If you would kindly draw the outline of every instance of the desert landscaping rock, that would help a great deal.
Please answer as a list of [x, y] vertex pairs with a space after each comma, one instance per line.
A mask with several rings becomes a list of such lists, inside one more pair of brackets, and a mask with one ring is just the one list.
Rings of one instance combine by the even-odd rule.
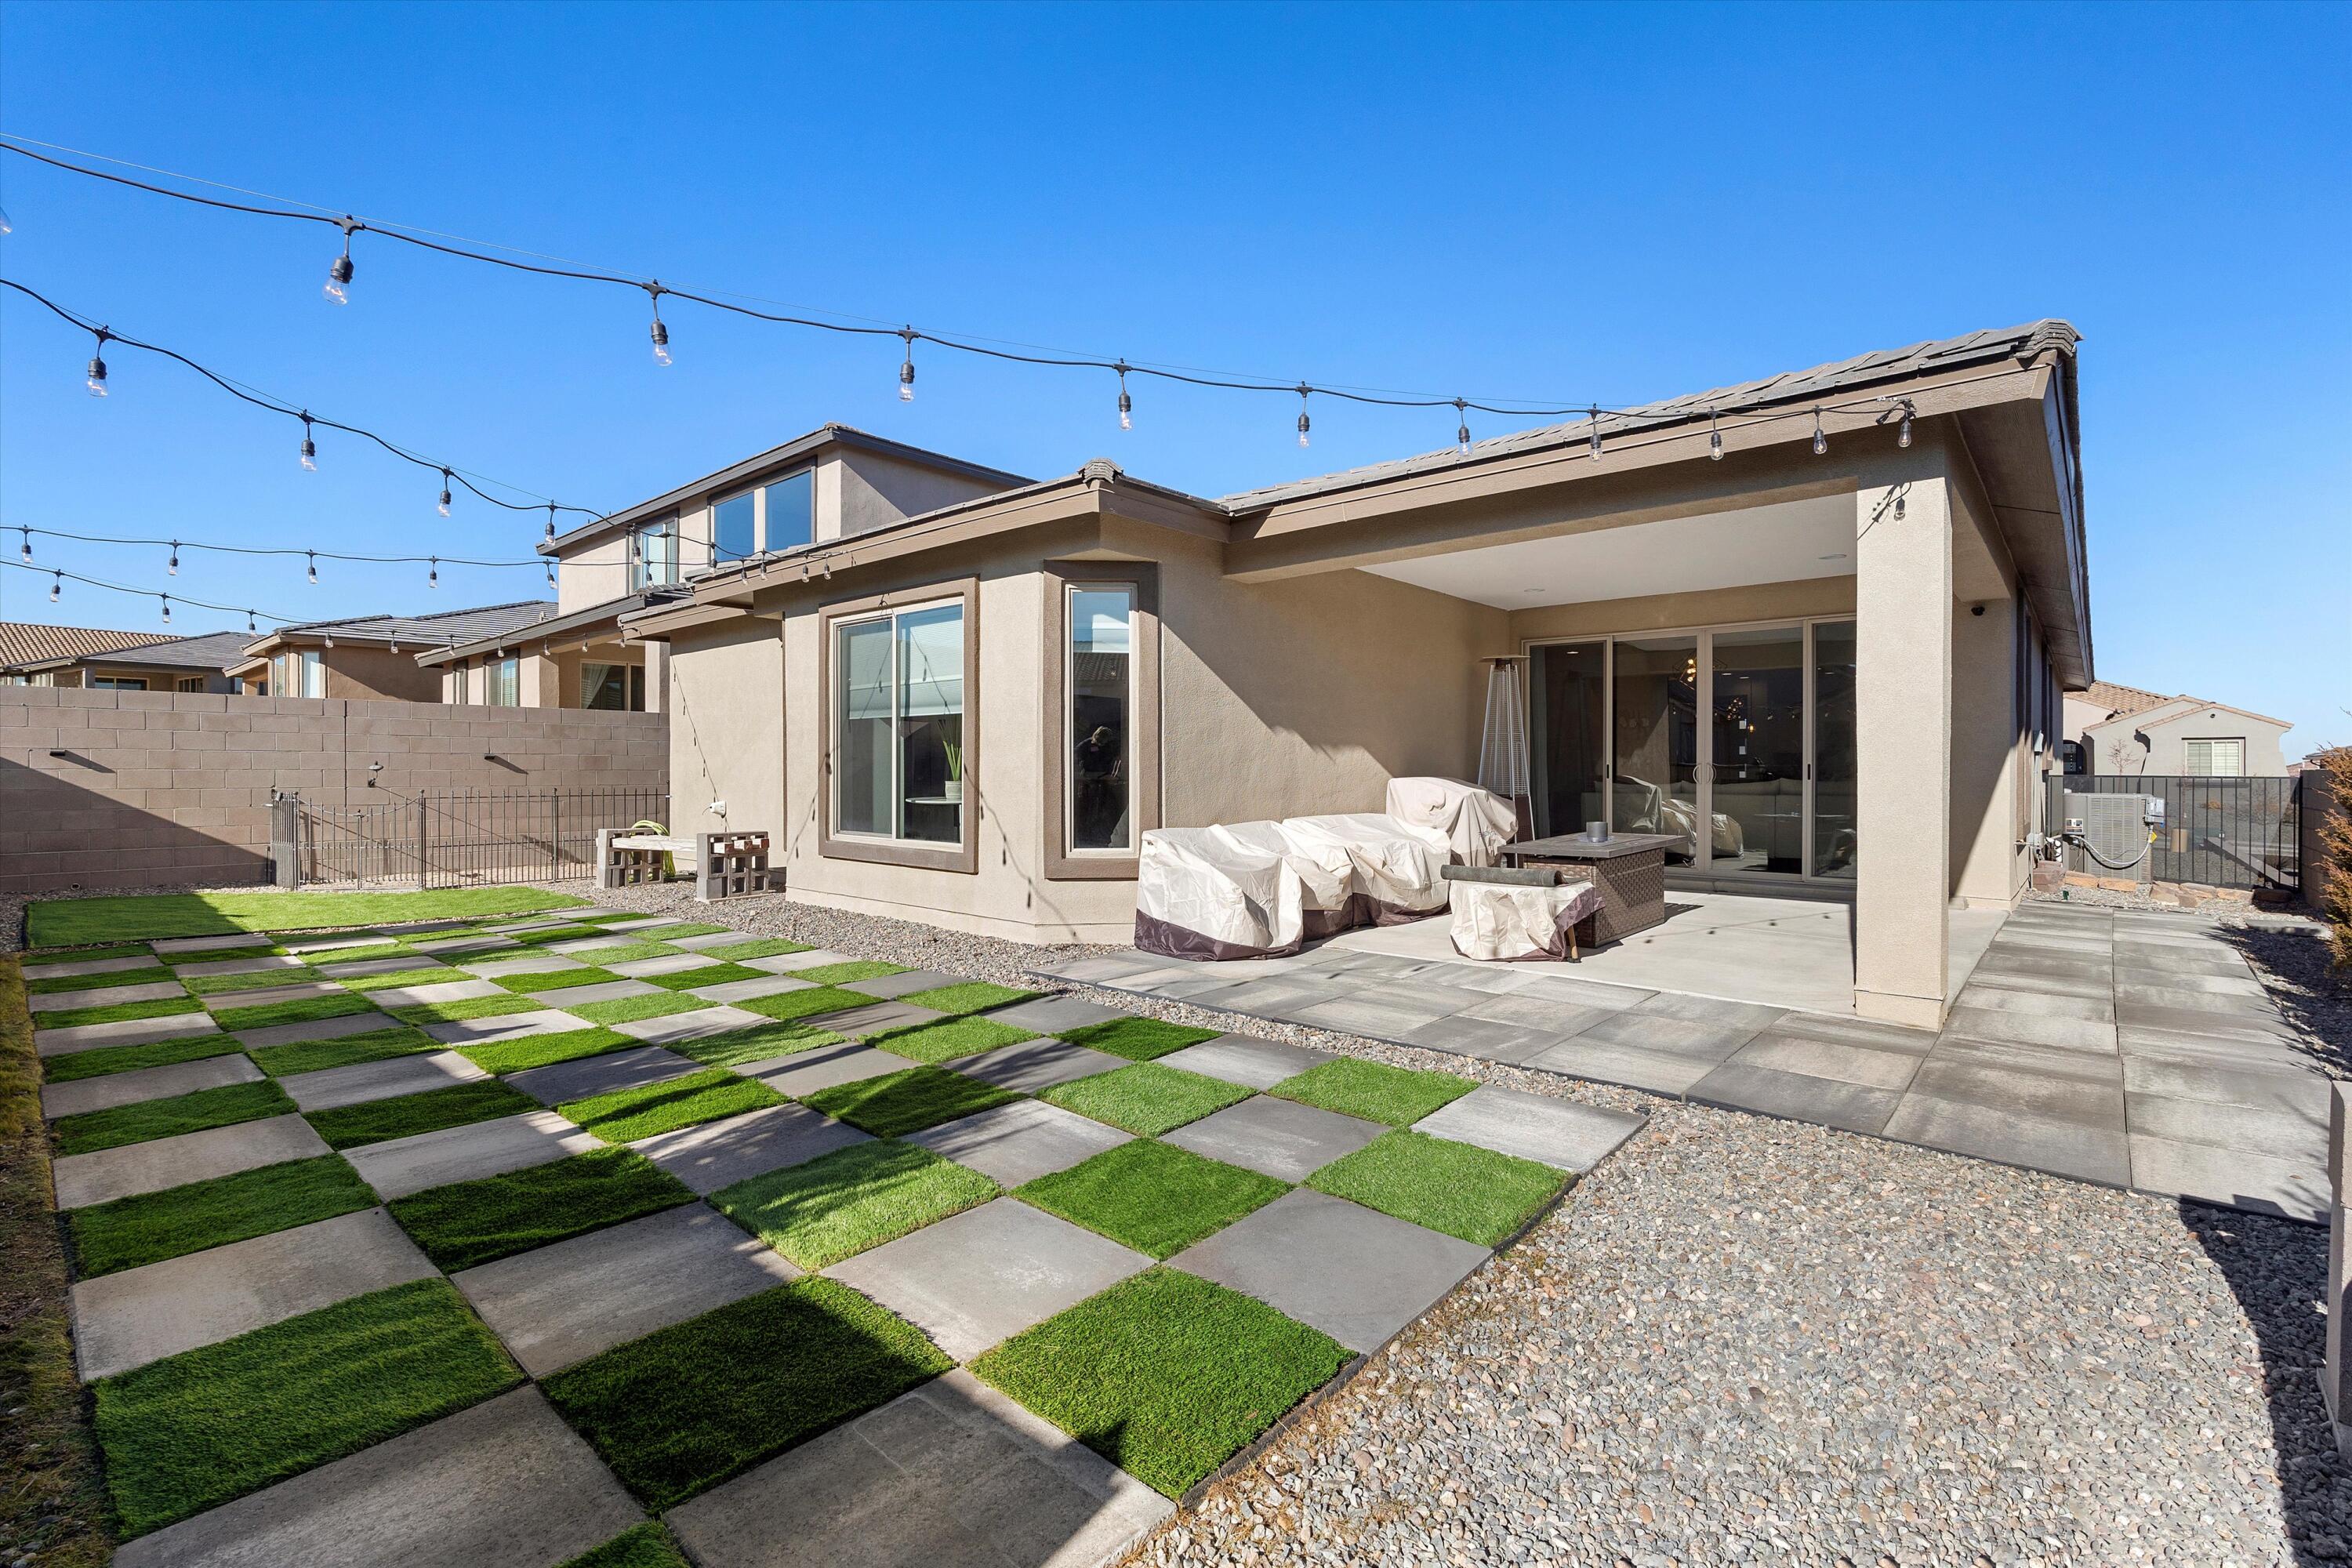
[[344, 1156], [380, 1197], [387, 1201], [434, 1187], [521, 1169], [604, 1146], [602, 1142], [552, 1111], [539, 1111], [435, 1131], [348, 1150]]
[[284, 1162], [328, 1153], [327, 1145], [299, 1115], [287, 1114], [57, 1159], [52, 1168], [58, 1207], [69, 1210]]
[[242, 1054], [231, 1052], [215, 1057], [47, 1086], [41, 1091], [43, 1117], [51, 1119], [161, 1099], [236, 1083], [256, 1081], [264, 1075]]

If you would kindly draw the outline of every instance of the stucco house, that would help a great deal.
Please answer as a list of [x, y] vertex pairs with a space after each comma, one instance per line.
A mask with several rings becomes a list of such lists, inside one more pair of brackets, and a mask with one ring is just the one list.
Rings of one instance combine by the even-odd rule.
[[440, 670], [419, 666], [418, 650], [514, 637], [553, 617], [557, 606], [551, 601], [523, 601], [415, 616], [376, 615], [284, 626], [258, 637], [240, 638], [242, 657], [229, 669], [247, 694], [305, 698], [396, 700], [433, 703], [461, 701], [493, 705], [520, 706], [518, 662], [510, 659], [492, 670], [478, 673], [468, 693], [452, 695]]
[[228, 668], [242, 661], [245, 637], [232, 632], [178, 637], [16, 624], [22, 633], [47, 633], [47, 637], [10, 638], [15, 658], [0, 665], [0, 684], [189, 693], [234, 693], [240, 689]]
[[2065, 699], [2065, 767], [2069, 773], [2116, 776], [2283, 777], [2288, 773], [2284, 738], [2293, 722], [2187, 694], [2169, 696], [2102, 680]]

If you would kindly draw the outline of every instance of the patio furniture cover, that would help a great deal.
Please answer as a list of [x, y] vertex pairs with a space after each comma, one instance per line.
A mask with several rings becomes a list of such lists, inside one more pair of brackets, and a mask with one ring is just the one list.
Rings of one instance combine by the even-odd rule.
[[1402, 924], [1429, 917], [1446, 907], [1446, 885], [1441, 873], [1450, 856], [1442, 836], [1433, 828], [1416, 827], [1382, 814], [1361, 813], [1289, 818], [1278, 824], [1285, 840], [1307, 854], [1320, 854], [1334, 847], [1347, 851], [1349, 860], [1360, 924]]
[[1517, 836], [1517, 810], [1509, 800], [1471, 784], [1444, 776], [1393, 778], [1386, 788], [1386, 814], [1411, 826], [1432, 829], [1444, 835], [1454, 860], [1467, 866], [1491, 866], [1498, 863], [1498, 848]]
[[1456, 952], [1466, 958], [1491, 961], [1562, 960], [1571, 955], [1571, 928], [1601, 908], [1601, 892], [1589, 881], [1574, 881], [1549, 887], [1452, 880], [1450, 936]]
[[1308, 941], [1347, 931], [1358, 923], [1351, 856], [1338, 845], [1294, 845], [1283, 834], [1281, 825], [1269, 819], [1246, 823], [1215, 826], [1206, 830], [1211, 837], [1250, 854], [1271, 855], [1286, 861], [1297, 872], [1302, 883], [1302, 932]]
[[1296, 951], [1302, 944], [1302, 877], [1288, 858], [1244, 849], [1205, 829], [1153, 829], [1142, 835], [1138, 881], [1135, 945], [1140, 951], [1188, 960], [1223, 960], [1266, 956]]

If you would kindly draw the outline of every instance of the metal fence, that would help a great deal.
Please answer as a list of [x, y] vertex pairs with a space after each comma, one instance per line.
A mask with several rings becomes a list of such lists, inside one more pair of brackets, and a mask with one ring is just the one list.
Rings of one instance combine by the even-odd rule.
[[440, 791], [354, 805], [318, 805], [286, 795], [273, 804], [272, 847], [275, 879], [279, 886], [362, 888], [383, 884], [427, 889], [581, 879], [594, 875], [595, 834], [601, 828], [625, 828], [641, 820], [667, 822], [667, 796], [661, 790], [594, 789], [524, 792]]
[[[2076, 848], [2067, 850], [2067, 869], [2100, 876], [2124, 876], [2147, 880], [2292, 892], [2300, 890], [2302, 780], [2291, 777], [2243, 777], [2076, 775], [2052, 778], [2048, 821], [2053, 826], [2084, 812], [2068, 809], [2065, 794], [2154, 796], [2163, 800], [2165, 821], [2148, 861], [2123, 873], [2102, 868]], [[2114, 858], [2114, 847], [2102, 843], [2102, 850]]]

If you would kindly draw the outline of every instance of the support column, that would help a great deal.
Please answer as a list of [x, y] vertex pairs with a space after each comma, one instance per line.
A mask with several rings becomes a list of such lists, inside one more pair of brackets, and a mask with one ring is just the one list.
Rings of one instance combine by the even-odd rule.
[[1948, 484], [1921, 465], [1911, 478], [1879, 479], [1866, 474], [1857, 494], [1856, 710], [1858, 867], [1856, 903], [1855, 1006], [1862, 1017], [1924, 1028], [1941, 1026], [1946, 1005], [1950, 863], [1953, 610], [1952, 510]]
[[2016, 703], [2017, 603], [1996, 582], [1993, 594], [1975, 598], [1963, 573], [1953, 616], [1953, 747], [1950, 787], [1953, 870], [1952, 900], [1958, 907], [2006, 910], [2015, 890], [2019, 751]]

